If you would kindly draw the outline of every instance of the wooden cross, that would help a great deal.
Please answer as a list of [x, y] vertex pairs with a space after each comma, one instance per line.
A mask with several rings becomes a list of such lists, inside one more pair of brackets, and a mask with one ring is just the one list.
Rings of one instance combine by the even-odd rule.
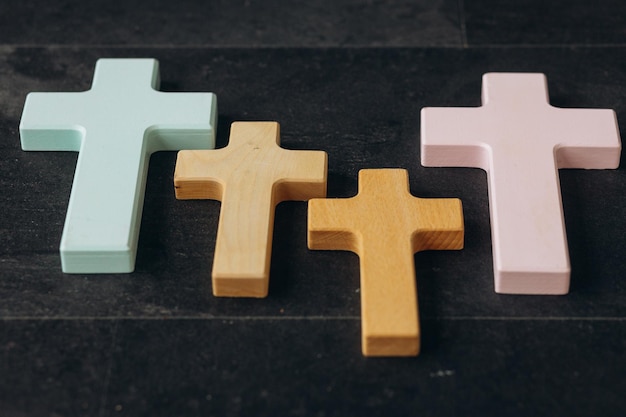
[[495, 281], [495, 291], [499, 293], [532, 294], [564, 294], [569, 291], [570, 267], [557, 168], [582, 168], [589, 169], [618, 168], [620, 158], [621, 146], [615, 111], [602, 109], [565, 109], [552, 107], [549, 103], [546, 78], [542, 74], [491, 73], [483, 75], [482, 108], [424, 108], [421, 112], [421, 162], [425, 166], [479, 167], [488, 172]]
[[177, 199], [213, 199], [222, 201], [212, 273], [213, 292], [215, 296], [234, 297], [266, 297], [268, 292], [270, 263], [275, 207], [278, 203], [288, 200], [305, 200], [326, 195], [327, 165], [327, 153], [320, 151], [293, 151], [280, 148], [279, 124], [274, 122], [237, 122], [232, 124], [229, 143], [226, 148], [208, 151], [179, 151], [174, 178]]
[[362, 349], [365, 356], [413, 356], [419, 353], [419, 331], [414, 259], [414, 253], [425, 250], [461, 249], [463, 245], [463, 219], [461, 201], [457, 199], [424, 199], [413, 197], [409, 191], [407, 171], [399, 169], [360, 170], [357, 196], [346, 199], [313, 199], [309, 202], [308, 221], [308, 245], [310, 249], [333, 250], [349, 250], [359, 255], [360, 263], [362, 330]]
[[62, 270], [67, 273], [126, 273], [134, 270], [148, 164], [151, 153], [162, 150], [214, 148], [216, 116], [216, 99], [213, 93], [163, 93], [155, 90], [159, 85], [158, 61], [151, 59], [101, 59], [97, 62], [91, 91], [70, 93], [31, 93], [27, 97], [20, 125], [21, 142], [23, 150], [79, 151], [78, 159], [60, 247]]

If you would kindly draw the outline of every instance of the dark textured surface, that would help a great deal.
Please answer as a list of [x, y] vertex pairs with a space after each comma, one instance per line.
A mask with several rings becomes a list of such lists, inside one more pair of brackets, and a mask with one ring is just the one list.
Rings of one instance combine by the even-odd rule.
[[[561, 185], [572, 267], [572, 287], [569, 296], [510, 296], [494, 294], [486, 174], [476, 169], [422, 168], [419, 162], [419, 110], [425, 106], [479, 106], [481, 74], [491, 71], [537, 71], [548, 75], [551, 103], [563, 107], [614, 108], [623, 131], [626, 118], [626, 43], [623, 21], [626, 5], [616, 1], [586, 6], [587, 19], [581, 19], [583, 3], [547, 2], [531, 7], [521, 2], [361, 2], [267, 3], [137, 2], [122, 7], [108, 2], [25, 2], [0, 7], [0, 190], [0, 416], [147, 416], [230, 415], [271, 416], [455, 415], [618, 416], [626, 414], [626, 283], [625, 236], [626, 174], [624, 169], [600, 171], [561, 170]], [[160, 60], [163, 91], [214, 91], [219, 105], [218, 143], [225, 146], [232, 120], [275, 120], [281, 123], [283, 146], [293, 149], [321, 149], [329, 153], [329, 197], [347, 197], [355, 194], [357, 173], [361, 168], [398, 167], [409, 169], [411, 192], [422, 197], [458, 197], [463, 199], [467, 246], [460, 252], [426, 252], [415, 255], [423, 332], [421, 356], [408, 359], [364, 359], [360, 353], [358, 257], [349, 253], [306, 250], [306, 203], [285, 202], [277, 209], [269, 298], [261, 300], [213, 298], [209, 278], [220, 203], [208, 201], [175, 201], [172, 180], [176, 153], [157, 153], [151, 158], [135, 274], [123, 275], [62, 275], [58, 250], [76, 159], [72, 152], [21, 152], [17, 130], [25, 96], [29, 91], [81, 91], [90, 87], [95, 61], [101, 57], [152, 57]]]
[[494, 0], [466, 0], [464, 7], [467, 31], [467, 38], [470, 44], [479, 45], [489, 44], [566, 45], [626, 45], [626, 12], [623, 0], [597, 0], [592, 4], [584, 0], [558, 1], [532, 0], [504, 1]]
[[[163, 1], [142, 0], [125, 2], [68, 0], [52, 2], [44, 0], [4, 2], [0, 7], [0, 34], [7, 43], [21, 44], [102, 45], [155, 45], [270, 46], [361, 46], [382, 45], [387, 46], [460, 45], [462, 37], [457, 0], [429, 0], [416, 2], [409, 0], [375, 1], [349, 0], [299, 1], [283, 0], [237, 0], [201, 1], [195, 0]], [[14, 24], [17, 18], [23, 25]]]
[[[453, 415], [587, 415], [620, 416], [623, 410], [623, 352], [624, 328], [607, 321], [553, 320], [423, 320], [424, 345], [419, 359], [364, 359], [354, 341], [359, 338], [358, 319], [245, 319], [223, 320], [165, 319], [147, 320], [83, 320], [13, 321], [3, 324], [0, 338], [11, 341], [3, 346], [3, 384], [11, 387], [2, 390], [3, 415], [177, 415], [324, 416]], [[541, 340], [532, 353], [527, 350], [533, 340]]]

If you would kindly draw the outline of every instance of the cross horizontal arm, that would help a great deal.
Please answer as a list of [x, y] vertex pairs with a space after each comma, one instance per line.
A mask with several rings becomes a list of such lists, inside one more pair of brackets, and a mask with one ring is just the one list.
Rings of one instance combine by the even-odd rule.
[[558, 168], [593, 169], [615, 169], [619, 167], [621, 154], [621, 143], [617, 119], [615, 111], [610, 109], [570, 109], [554, 108], [552, 116], [556, 124], [562, 127], [555, 146], [556, 163]]
[[[20, 136], [22, 149], [26, 151], [79, 151], [85, 133], [85, 129], [81, 122], [85, 119], [80, 117], [83, 112], [84, 100], [87, 92], [80, 93], [29, 93], [27, 96], [22, 117], [20, 123]], [[61, 106], [62, 111], [58, 111]]]

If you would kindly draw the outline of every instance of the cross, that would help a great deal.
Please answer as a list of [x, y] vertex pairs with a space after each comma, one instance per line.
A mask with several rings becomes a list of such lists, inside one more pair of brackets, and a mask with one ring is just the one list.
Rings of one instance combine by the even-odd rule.
[[265, 297], [268, 293], [270, 262], [274, 221], [275, 206], [282, 201], [291, 200], [305, 201], [313, 197], [322, 197], [326, 196], [327, 164], [326, 152], [319, 151], [296, 151], [280, 148], [279, 124], [275, 122], [234, 122], [231, 128], [229, 143], [225, 148], [208, 151], [179, 151], [174, 178], [177, 199], [210, 199], [222, 201], [212, 271], [213, 295], [225, 297]]
[[425, 250], [462, 249], [464, 230], [461, 201], [457, 199], [421, 199], [410, 195], [407, 171], [402, 169], [374, 169], [359, 171], [358, 193], [355, 197], [346, 199], [313, 199], [309, 201], [308, 220], [308, 245], [310, 249], [331, 250], [348, 250], [356, 253], [360, 260], [362, 331], [362, 348], [364, 356], [413, 356], [419, 353], [420, 344], [414, 258], [414, 253]]
[[213, 93], [165, 93], [156, 91], [159, 85], [158, 61], [151, 59], [99, 59], [97, 63], [92, 87], [89, 91], [68, 93], [30, 93], [27, 97], [20, 125], [21, 142], [23, 150], [79, 151], [79, 154], [60, 247], [62, 270], [67, 273], [126, 273], [134, 270], [149, 158], [154, 151], [214, 147], [216, 116], [216, 99]]
[[483, 76], [482, 95], [482, 106], [477, 108], [424, 108], [421, 112], [421, 161], [424, 166], [450, 166], [483, 168], [488, 174], [495, 282], [495, 291], [499, 293], [526, 294], [564, 294], [569, 291], [570, 267], [557, 168], [580, 168], [589, 169], [618, 168], [621, 146], [615, 111], [603, 109], [566, 109], [553, 107], [549, 103], [546, 78], [543, 74], [521, 73], [490, 73]]

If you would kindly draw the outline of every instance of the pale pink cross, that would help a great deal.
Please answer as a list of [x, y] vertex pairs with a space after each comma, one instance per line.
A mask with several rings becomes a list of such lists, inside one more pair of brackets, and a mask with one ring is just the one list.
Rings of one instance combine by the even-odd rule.
[[474, 167], [484, 169], [488, 174], [495, 281], [495, 290], [499, 293], [530, 294], [564, 294], [569, 291], [570, 266], [561, 200], [558, 168], [606, 169], [619, 167], [621, 146], [615, 111], [605, 109], [568, 109], [552, 107], [549, 102], [546, 78], [543, 74], [527, 73], [490, 73], [483, 76], [482, 95], [482, 106], [475, 108], [423, 108], [421, 112], [421, 161], [424, 166], [441, 167]]

